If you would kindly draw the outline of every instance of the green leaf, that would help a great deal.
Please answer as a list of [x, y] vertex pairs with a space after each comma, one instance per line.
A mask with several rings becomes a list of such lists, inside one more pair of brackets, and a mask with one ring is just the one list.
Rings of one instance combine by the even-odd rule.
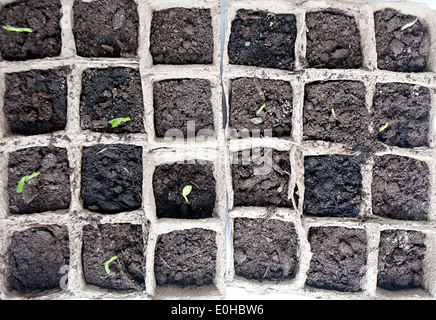
[[118, 258], [118, 257], [119, 256], [115, 255], [113, 256], [108, 260], [104, 262], [104, 265], [106, 273], [109, 274], [111, 273], [111, 271], [109, 267], [109, 264]]
[[379, 128], [379, 132], [381, 132], [385, 130], [388, 126], [390, 124], [386, 123], [384, 125]]
[[36, 171], [30, 175], [22, 177], [17, 185], [16, 192], [20, 194], [21, 193], [23, 192], [24, 184], [28, 182], [31, 179], [39, 175], [40, 173], [40, 171]]
[[184, 198], [186, 202], [187, 203], [189, 204], [188, 198], [187, 197], [190, 193], [192, 189], [192, 186], [191, 185], [187, 185], [183, 188], [182, 193], [182, 195]]
[[107, 122], [112, 125], [112, 128], [118, 127], [121, 123], [124, 123], [132, 120], [131, 119], [130, 117], [119, 117], [121, 118], [116, 118], [109, 121]]
[[8, 25], [4, 26], [3, 25], [3, 29], [8, 30], [6, 31], [21, 32], [26, 32], [31, 33], [34, 31], [30, 28], [18, 28]]
[[256, 115], [260, 115], [258, 114], [266, 107], [267, 103], [268, 102], [264, 102], [258, 110], [257, 109]]

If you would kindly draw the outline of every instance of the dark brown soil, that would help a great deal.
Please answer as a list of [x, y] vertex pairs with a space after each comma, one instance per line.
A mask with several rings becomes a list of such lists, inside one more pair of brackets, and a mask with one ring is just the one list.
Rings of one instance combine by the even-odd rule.
[[123, 145], [109, 144], [107, 145], [98, 145], [84, 148], [82, 154], [81, 189], [81, 195], [84, 207], [90, 210], [105, 213], [117, 213], [125, 211], [131, 211], [140, 208], [142, 203], [142, 147], [130, 145]]
[[[380, 83], [376, 85], [373, 103], [374, 114], [373, 112], [374, 135], [380, 141], [388, 145], [406, 148], [420, 147], [429, 145], [429, 133], [431, 102], [430, 89], [411, 84], [399, 83]], [[388, 122], [388, 127], [384, 130], [380, 132], [378, 129]]]
[[[102, 224], [94, 226], [90, 225], [84, 225], [83, 230], [82, 263], [84, 276], [86, 283], [96, 285], [105, 288], [117, 290], [141, 290], [145, 289], [145, 263], [143, 233], [140, 225], [125, 224]], [[118, 257], [109, 264], [110, 274], [105, 269], [105, 262], [114, 256]]]
[[139, 19], [137, 9], [137, 5], [134, 0], [101, 0], [89, 2], [84, 2], [81, 0], [75, 0], [73, 7], [74, 14], [73, 31], [75, 39], [77, 54], [84, 57], [122, 57], [127, 58], [136, 56], [138, 47], [138, 39]]
[[271, 12], [240, 9], [238, 10], [235, 18], [232, 22], [231, 31], [228, 47], [229, 62], [233, 64], [252, 66], [290, 70], [294, 70], [295, 56], [295, 44], [297, 31], [295, 14], [275, 14]]
[[[81, 128], [99, 132], [118, 133], [137, 133], [144, 132], [143, 118], [144, 108], [140, 73], [138, 69], [119, 67], [114, 68], [100, 69], [88, 69], [84, 71], [82, 78], [82, 86], [80, 112], [81, 114]], [[118, 118], [125, 118], [130, 117], [131, 121], [121, 123], [118, 127], [113, 128], [109, 121]]]
[[211, 13], [209, 9], [187, 8], [172, 8], [153, 12], [153, 16], [151, 24], [150, 43], [150, 50], [154, 64], [209, 64], [213, 63], [213, 51], [214, 45]]
[[295, 277], [298, 266], [297, 249], [298, 251], [298, 240], [295, 228], [293, 223], [270, 219], [259, 219], [237, 218], [234, 221], [233, 240], [235, 271], [236, 275], [249, 279], [264, 280], [281, 280], [290, 279]]
[[38, 225], [22, 231], [14, 232], [11, 243], [8, 249], [7, 253], [9, 269], [7, 274], [8, 280], [9, 290], [17, 290], [22, 293], [33, 293], [51, 290], [60, 289], [61, 278], [63, 275], [60, 271], [62, 267], [68, 265], [70, 257], [68, 231], [66, 226], [52, 225]]
[[196, 136], [205, 133], [213, 134], [214, 125], [213, 124], [213, 115], [211, 97], [211, 86], [209, 81], [204, 79], [182, 79], [178, 80], [167, 80], [154, 83], [153, 91], [154, 117], [155, 132], [157, 137], [165, 137], [166, 134], [172, 135], [170, 129], [179, 129], [186, 139], [188, 132], [188, 121], [193, 121], [196, 128], [189, 128], [190, 136]]
[[366, 250], [367, 242], [365, 230], [361, 229], [353, 229], [342, 227], [310, 227], [308, 238], [311, 248], [312, 256], [306, 282], [308, 286], [324, 289], [341, 291], [346, 292], [354, 292], [361, 291], [361, 281], [366, 272], [367, 254]]
[[430, 51], [430, 36], [426, 26], [417, 17], [409, 15], [405, 15], [393, 9], [388, 8], [384, 10], [376, 12], [374, 15], [377, 52], [379, 69], [401, 72], [420, 72], [425, 71], [429, 59]]
[[[60, 56], [62, 43], [60, 21], [62, 14], [60, 0], [20, 0], [4, 6], [0, 13], [0, 51], [3, 59], [8, 60], [18, 60], [39, 59], [47, 57]], [[31, 28], [34, 32], [19, 32], [7, 31], [1, 27], [8, 25], [19, 28]]]
[[423, 280], [424, 276], [423, 265], [423, 260], [425, 256], [426, 247], [424, 242], [425, 236], [422, 232], [407, 230], [382, 230], [379, 247], [377, 286], [389, 290], [397, 290], [419, 288], [423, 288]]
[[305, 172], [304, 176], [305, 180], [305, 189], [303, 209], [304, 214], [319, 216], [344, 217], [354, 217], [359, 213], [362, 196], [361, 194], [362, 190], [360, 166], [362, 159], [356, 156], [336, 155], [325, 155], [321, 156], [311, 156], [305, 157]]
[[[240, 130], [247, 129], [252, 136], [256, 134], [256, 130], [260, 130], [260, 135], [263, 135], [265, 129], [271, 129], [273, 137], [290, 136], [292, 128], [293, 94], [292, 85], [288, 82], [280, 80], [272, 80], [252, 78], [239, 78], [232, 81], [231, 89], [229, 117], [229, 125], [231, 129]], [[267, 103], [264, 109], [257, 114], [257, 112], [265, 102]]]
[[157, 286], [166, 285], [175, 285], [183, 287], [188, 286], [204, 286], [213, 284], [216, 271], [216, 256], [217, 252], [216, 237], [216, 232], [198, 228], [173, 231], [159, 236], [156, 244], [154, 270], [156, 279]]
[[34, 70], [23, 72], [6, 74], [5, 79], [6, 87], [3, 108], [10, 131], [15, 134], [31, 135], [38, 134], [42, 134], [65, 129], [67, 122], [67, 74], [70, 70], [64, 67], [63, 69], [43, 70]]
[[[10, 212], [16, 214], [24, 214], [51, 211], [68, 208], [71, 202], [70, 179], [70, 172], [66, 149], [51, 147], [34, 147], [12, 152], [10, 155], [8, 169], [8, 184], [9, 206]], [[22, 193], [17, 193], [16, 189], [19, 181], [25, 176], [30, 175], [38, 170], [41, 174], [29, 180], [24, 186]]]
[[354, 17], [345, 14], [338, 10], [332, 9], [318, 12], [311, 12], [306, 14], [307, 40], [306, 56], [309, 67], [317, 68], [344, 69], [360, 68], [362, 63], [361, 37]]
[[232, 154], [232, 169], [234, 200], [234, 206], [258, 206], [263, 207], [267, 206], [278, 207], [293, 207], [292, 200], [292, 195], [288, 196], [289, 183], [291, 172], [289, 153], [288, 151], [278, 151], [271, 149], [248, 149]]
[[[194, 164], [181, 164], [177, 163], [160, 165], [156, 167], [153, 177], [153, 188], [156, 204], [156, 213], [158, 218], [195, 219], [212, 217], [216, 199], [216, 184], [213, 172], [213, 163], [201, 161], [201, 163], [197, 162]], [[192, 190], [187, 197], [189, 202], [188, 204], [182, 195], [182, 190], [186, 185], [192, 185]]]
[[429, 179], [430, 175], [428, 165], [424, 162], [410, 158], [392, 155], [387, 155], [375, 158], [375, 165], [373, 169], [372, 196], [372, 210], [375, 215], [402, 220], [427, 220], [430, 200], [430, 183]]

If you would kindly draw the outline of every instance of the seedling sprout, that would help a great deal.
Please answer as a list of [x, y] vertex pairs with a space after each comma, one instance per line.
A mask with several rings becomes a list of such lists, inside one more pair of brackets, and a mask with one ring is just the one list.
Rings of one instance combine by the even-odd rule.
[[31, 33], [34, 31], [30, 28], [19, 28], [8, 25], [4, 26], [3, 25], [3, 29], [8, 30], [6, 31], [21, 32], [26, 32]]
[[183, 188], [182, 193], [182, 195], [184, 198], [187, 204], [189, 204], [188, 198], [187, 197], [190, 193], [192, 189], [192, 186], [191, 185], [187, 185]]
[[119, 256], [116, 255], [112, 256], [109, 260], [105, 261], [104, 265], [106, 273], [109, 274], [111, 273], [111, 271], [109, 267], [109, 264], [118, 258], [118, 257]]
[[258, 114], [266, 107], [267, 103], [268, 102], [264, 102], [258, 110], [257, 109], [256, 115], [260, 115]]
[[23, 192], [24, 184], [28, 182], [31, 179], [39, 175], [40, 173], [40, 171], [36, 171], [30, 175], [25, 176], [21, 178], [17, 185], [16, 192], [20, 194]]
[[118, 127], [121, 123], [124, 123], [132, 120], [131, 119], [130, 117], [119, 117], [121, 118], [116, 118], [109, 121], [107, 122], [112, 125], [112, 128]]
[[331, 112], [334, 118], [336, 118], [336, 116], [335, 109], [333, 108], [331, 108]]
[[385, 123], [384, 125], [379, 128], [379, 132], [381, 132], [385, 130], [388, 126], [388, 123]]

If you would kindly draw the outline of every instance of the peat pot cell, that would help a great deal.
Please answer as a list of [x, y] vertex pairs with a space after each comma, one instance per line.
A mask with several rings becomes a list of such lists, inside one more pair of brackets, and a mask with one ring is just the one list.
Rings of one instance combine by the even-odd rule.
[[111, 224], [85, 225], [83, 230], [82, 263], [84, 276], [86, 283], [109, 289], [118, 290], [134, 290], [136, 291], [145, 289], [145, 265], [143, 233], [141, 225], [136, 225], [124, 223], [122, 224]]
[[305, 188], [303, 210], [304, 214], [326, 217], [353, 217], [357, 216], [360, 210], [362, 186], [362, 178], [360, 168], [362, 159], [360, 157], [341, 155], [325, 155], [321, 156], [311, 156], [305, 157], [304, 165], [305, 169], [304, 180], [305, 178]]
[[316, 288], [346, 292], [353, 292], [362, 291], [361, 282], [366, 272], [367, 254], [367, 242], [365, 230], [361, 229], [354, 229], [342, 227], [310, 227], [308, 238], [310, 244], [312, 255], [306, 281], [306, 285]]
[[60, 290], [62, 285], [67, 285], [61, 280], [68, 268], [70, 256], [68, 231], [66, 226], [52, 225], [37, 225], [22, 231], [17, 231], [13, 234], [11, 243], [8, 249], [7, 254], [9, 269], [7, 275], [9, 290], [16, 290], [22, 293], [33, 293], [42, 292], [48, 290]]
[[84, 148], [82, 153], [81, 190], [81, 196], [84, 207], [90, 210], [105, 213], [116, 213], [135, 210], [141, 207], [142, 201], [142, 178], [143, 174], [142, 163], [142, 147], [130, 145], [123, 145], [109, 144], [107, 145], [98, 145]]
[[378, 267], [377, 286], [384, 289], [391, 290], [399, 290], [406, 289], [423, 288], [423, 277], [424, 279], [423, 262], [425, 255], [426, 247], [424, 243], [425, 236], [422, 232], [406, 230], [383, 230], [380, 237], [378, 261]]
[[144, 132], [143, 117], [143, 113], [144, 109], [140, 73], [138, 69], [119, 67], [102, 69], [88, 69], [83, 72], [80, 108], [81, 128], [99, 132], [118, 133], [137, 133]]
[[233, 242], [234, 252], [234, 256], [235, 274], [248, 279], [263, 280], [284, 280], [294, 278], [296, 274], [298, 266], [298, 237], [293, 223], [270, 219], [260, 219], [236, 218], [234, 222]]
[[428, 165], [424, 162], [414, 159], [400, 156], [390, 155], [380, 156], [375, 158], [375, 164], [373, 169], [372, 190], [372, 210], [375, 215], [401, 220], [427, 220], [430, 203], [430, 173]]
[[374, 111], [373, 116], [374, 134], [378, 140], [388, 145], [404, 148], [424, 147], [429, 145], [429, 132], [430, 120], [431, 100], [430, 89], [417, 85], [402, 83], [378, 83], [376, 87], [373, 100], [373, 107]]
[[306, 50], [307, 60], [309, 67], [317, 68], [344, 69], [360, 68], [362, 64], [361, 38], [355, 18], [347, 15], [338, 10], [332, 9], [325, 11], [306, 13], [307, 36], [307, 46]]
[[[3, 59], [8, 60], [19, 60], [38, 59], [59, 56], [61, 52], [62, 43], [61, 34], [60, 20], [62, 16], [61, 1], [57, 0], [20, 0], [6, 5], [0, 11], [0, 51]], [[13, 27], [17, 29], [4, 29], [5, 26]]]
[[213, 63], [213, 55], [214, 45], [212, 21], [211, 13], [209, 9], [188, 8], [172, 8], [153, 12], [151, 24], [150, 45], [150, 50], [154, 64], [173, 64], [177, 65], [186, 64], [209, 64]]
[[156, 214], [158, 218], [193, 219], [207, 218], [212, 217], [216, 199], [216, 183], [213, 172], [214, 168], [212, 162], [196, 160], [194, 164], [175, 163], [171, 164], [163, 164], [156, 167], [153, 177], [153, 187], [156, 204]]
[[291, 14], [275, 14], [271, 12], [240, 9], [237, 11], [236, 16], [231, 25], [231, 32], [228, 47], [229, 62], [232, 64], [272, 68], [287, 70], [293, 70], [295, 62], [295, 43], [297, 34], [296, 19], [295, 15]]
[[347, 144], [353, 147], [357, 146], [364, 142], [369, 136], [369, 126], [370, 118], [365, 103], [365, 95], [366, 89], [363, 83], [351, 81], [331, 81], [327, 82], [316, 82], [305, 85], [305, 92], [303, 116], [303, 138], [306, 140], [319, 140]]
[[68, 69], [62, 68], [63, 69], [41, 70], [33, 70], [24, 72], [5, 74], [5, 84], [6, 88], [5, 93], [3, 110], [11, 133], [27, 135], [43, 134], [65, 129], [67, 122], [67, 77]]
[[279, 151], [268, 148], [255, 148], [240, 151], [233, 153], [231, 161], [232, 176], [233, 180], [234, 206], [283, 207], [293, 208], [292, 200], [290, 200], [288, 195], [289, 183], [291, 172], [290, 156], [288, 151]]
[[70, 170], [67, 155], [67, 150], [62, 148], [48, 147], [33, 147], [13, 152], [10, 154], [8, 168], [8, 184], [9, 208], [11, 213], [20, 214], [25, 214], [43, 212], [69, 208], [71, 200], [70, 181]]
[[409, 15], [405, 15], [393, 9], [388, 8], [374, 13], [378, 69], [401, 72], [420, 72], [425, 71], [429, 59], [430, 51], [430, 35], [426, 26], [417, 17]]
[[214, 135], [213, 115], [211, 97], [212, 95], [210, 81], [203, 79], [181, 79], [177, 80], [170, 80], [155, 82], [153, 86], [153, 90], [154, 124], [156, 137], [176, 136], [177, 137], [191, 137], [203, 135], [210, 136]]
[[191, 286], [204, 286], [213, 285], [216, 272], [216, 257], [217, 253], [216, 236], [216, 232], [214, 231], [196, 228], [184, 230], [178, 230], [168, 233], [159, 235], [156, 246], [154, 270], [157, 286], [174, 285], [182, 287]]
[[247, 130], [249, 135], [254, 136], [268, 135], [273, 137], [290, 136], [292, 127], [293, 96], [292, 95], [293, 91], [290, 83], [285, 81], [250, 78], [239, 78], [232, 81], [231, 88], [229, 125], [232, 131], [236, 130], [239, 136], [246, 134]]
[[73, 30], [77, 53], [79, 56], [88, 57], [111, 57], [116, 58], [120, 57], [127, 58], [137, 56], [139, 20], [137, 9], [137, 3], [133, 0], [100, 0], [89, 2], [85, 2], [81, 0], [75, 0], [73, 7], [74, 15]]

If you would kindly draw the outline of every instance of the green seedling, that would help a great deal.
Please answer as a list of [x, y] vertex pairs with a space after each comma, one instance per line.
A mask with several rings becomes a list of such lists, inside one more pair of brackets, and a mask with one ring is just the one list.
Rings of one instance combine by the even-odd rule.
[[106, 273], [109, 274], [111, 273], [111, 271], [109, 267], [109, 264], [118, 258], [118, 257], [119, 256], [115, 255], [113, 256], [108, 260], [104, 262], [104, 265]]
[[191, 185], [187, 185], [183, 188], [182, 193], [182, 195], [184, 198], [187, 204], [189, 204], [188, 198], [187, 197], [190, 193], [192, 189], [192, 186]]
[[336, 114], [334, 108], [331, 108], [331, 112], [334, 118], [336, 118]]
[[20, 194], [23, 192], [24, 184], [28, 182], [31, 179], [39, 175], [40, 173], [40, 171], [36, 171], [30, 175], [25, 176], [21, 178], [17, 185], [16, 192]]
[[257, 109], [256, 115], [260, 115], [258, 114], [266, 107], [267, 103], [268, 102], [264, 102], [258, 110]]
[[121, 118], [116, 118], [109, 121], [107, 122], [112, 125], [112, 128], [118, 127], [121, 123], [124, 123], [132, 120], [131, 119], [130, 117], [119, 117]]
[[19, 28], [8, 25], [4, 26], [3, 25], [3, 29], [8, 30], [6, 31], [19, 32], [26, 32], [31, 33], [34, 31], [30, 28]]
[[379, 128], [379, 132], [381, 132], [385, 130], [388, 126], [390, 124], [386, 123], [384, 125]]

